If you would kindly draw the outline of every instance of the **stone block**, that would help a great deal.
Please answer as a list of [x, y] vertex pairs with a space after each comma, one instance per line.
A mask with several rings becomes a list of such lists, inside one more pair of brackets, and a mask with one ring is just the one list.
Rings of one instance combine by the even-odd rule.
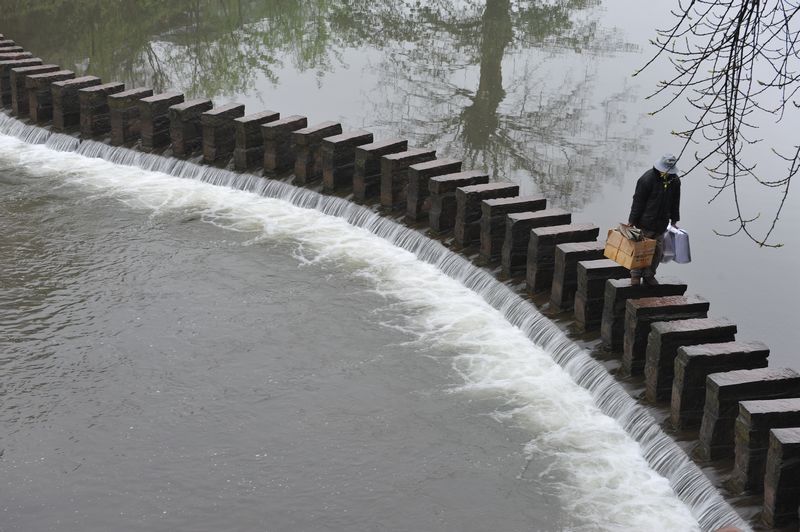
[[729, 342], [683, 346], [678, 348], [675, 363], [671, 402], [671, 423], [677, 429], [699, 428], [703, 413], [706, 391], [706, 378], [709, 374], [744, 369], [767, 368], [769, 352], [767, 346], [760, 342], [734, 342]]
[[380, 193], [381, 205], [388, 210], [405, 210], [408, 193], [408, 181], [409, 167], [415, 164], [434, 160], [436, 156], [435, 150], [416, 148], [411, 148], [405, 151], [384, 155], [381, 159], [381, 186]]
[[0, 50], [0, 61], [16, 60], [21, 59], [29, 58], [34, 57], [32, 53], [24, 51], [24, 49], [20, 47], [11, 47]]
[[764, 490], [767, 456], [770, 440], [770, 430], [775, 429], [800, 427], [800, 398], [743, 401], [739, 403], [739, 414], [736, 420], [734, 429], [735, 447], [735, 460], [731, 483], [735, 492], [751, 492], [760, 493]]
[[703, 344], [733, 342], [738, 327], [725, 318], [696, 318], [692, 319], [652, 323], [650, 331], [646, 350], [644, 371], [646, 384], [646, 399], [651, 402], [670, 401], [673, 384], [675, 361], [679, 347]]
[[489, 183], [489, 175], [483, 171], [472, 170], [432, 177], [429, 181], [430, 202], [429, 219], [430, 230], [438, 235], [454, 228], [456, 218], [457, 205], [455, 192], [457, 188]]
[[60, 66], [52, 64], [45, 64], [12, 68], [9, 75], [12, 94], [12, 113], [18, 117], [24, 117], [29, 115], [29, 101], [28, 92], [26, 86], [26, 80], [29, 75], [33, 75], [41, 73], [49, 73], [59, 71]]
[[111, 131], [111, 144], [117, 146], [133, 143], [141, 137], [141, 128], [139, 100], [153, 95], [153, 90], [149, 88], [135, 88], [107, 95], [107, 100], [109, 111]]
[[408, 182], [406, 208], [406, 219], [414, 222], [428, 217], [430, 209], [430, 197], [429, 182], [432, 177], [460, 172], [462, 167], [462, 161], [451, 159], [435, 159], [430, 161], [413, 164], [408, 169]]
[[91, 138], [107, 134], [111, 131], [110, 110], [107, 96], [125, 91], [125, 84], [117, 82], [113, 82], [79, 89], [78, 95], [80, 110], [80, 128], [82, 137]]
[[324, 138], [341, 134], [342, 128], [340, 123], [327, 121], [292, 132], [292, 136], [296, 147], [296, 158], [294, 168], [295, 179], [294, 183], [298, 185], [304, 185], [318, 181], [322, 179], [322, 158], [321, 145]]
[[528, 245], [526, 276], [527, 289], [530, 294], [541, 293], [551, 289], [555, 264], [555, 250], [557, 245], [565, 243], [586, 242], [591, 242], [596, 240], [599, 234], [599, 228], [591, 224], [569, 224], [563, 225], [535, 228], [530, 231], [530, 241]]
[[798, 505], [800, 505], [800, 428], [782, 428], [770, 430], [764, 481], [764, 504], [762, 516], [764, 522], [769, 528], [797, 527], [798, 519]]
[[530, 234], [533, 229], [542, 227], [567, 225], [571, 223], [571, 214], [559, 208], [536, 210], [524, 212], [512, 212], [506, 215], [502, 236], [499, 243], [488, 244], [487, 240], [496, 236], [489, 233], [486, 222], [489, 214], [484, 201], [481, 240], [481, 256], [485, 258], [491, 257], [497, 248], [500, 252], [502, 271], [505, 276], [511, 277], [526, 274], [527, 270], [528, 247], [530, 243]]
[[491, 183], [471, 185], [457, 188], [455, 192], [456, 206], [456, 214], [454, 228], [455, 243], [463, 248], [480, 242], [480, 221], [482, 217], [482, 202], [487, 199], [506, 198], [513, 198], [519, 195], [519, 185], [495, 182]]
[[12, 97], [12, 91], [10, 77], [11, 69], [30, 66], [37, 66], [42, 64], [42, 60], [39, 58], [30, 58], [11, 60], [6, 60], [0, 61], [0, 106], [7, 107], [11, 107]]
[[16, 42], [10, 39], [8, 39], [2, 38], [4, 39], [0, 39], [0, 48], [11, 47], [15, 46]]
[[297, 150], [294, 141], [293, 132], [307, 127], [307, 118], [299, 115], [293, 115], [279, 120], [262, 125], [262, 137], [264, 144], [264, 175], [273, 176], [294, 170]]
[[627, 300], [648, 297], [683, 296], [687, 289], [687, 285], [678, 279], [658, 277], [659, 285], [651, 286], [645, 284], [631, 285], [629, 278], [613, 279], [606, 283], [602, 318], [601, 323], [601, 333], [602, 345], [608, 350], [621, 350], [623, 346], [625, 314]]
[[577, 276], [576, 291], [574, 301], [574, 313], [579, 330], [585, 331], [596, 330], [600, 325], [604, 305], [605, 285], [610, 280], [630, 277], [629, 270], [610, 260], [604, 258], [587, 261], [579, 261], [577, 265]]
[[577, 289], [577, 274], [578, 262], [583, 261], [599, 260], [604, 258], [604, 242], [588, 242], [566, 243], [556, 245], [554, 262], [553, 279], [551, 287], [550, 304], [551, 308], [557, 312], [563, 312], [573, 309], [575, 296]]
[[66, 131], [80, 126], [80, 111], [79, 90], [83, 88], [100, 85], [101, 81], [100, 78], [93, 76], [85, 76], [76, 78], [52, 83], [51, 89], [52, 97], [52, 111], [53, 129], [57, 131]]
[[273, 111], [268, 110], [234, 119], [235, 130], [234, 168], [241, 172], [264, 165], [264, 141], [262, 133], [262, 125], [275, 122], [280, 119], [280, 113]]
[[762, 369], [738, 370], [708, 375], [706, 383], [706, 395], [703, 415], [699, 435], [698, 454], [702, 459], [711, 460], [734, 456], [734, 430], [736, 419], [739, 413], [739, 401], [800, 397], [800, 374], [790, 368], [760, 368]]
[[230, 159], [235, 148], [235, 119], [243, 117], [245, 113], [245, 105], [232, 103], [214, 108], [201, 114], [201, 122], [203, 134], [203, 159], [206, 164], [224, 166]]
[[178, 92], [168, 92], [143, 98], [138, 101], [141, 129], [141, 149], [147, 151], [160, 150], [169, 146], [171, 141], [170, 132], [170, 118], [169, 111], [170, 107], [183, 103], [185, 99], [183, 94]]
[[[547, 225], [544, 220], [548, 215], [542, 216], [538, 214], [546, 208], [547, 202], [544, 196], [540, 194], [533, 195], [487, 199], [481, 202], [480, 237], [480, 258], [487, 262], [495, 261], [502, 258], [504, 241], [507, 233], [507, 216], [513, 214], [521, 214], [519, 220], [526, 219], [525, 214], [533, 216], [538, 220], [526, 231], [521, 227], [523, 222], [514, 222], [515, 229], [514, 236], [524, 233], [525, 240], [524, 247], [527, 248], [529, 229], [535, 226]], [[522, 264], [526, 261], [523, 257]]]
[[322, 139], [321, 150], [322, 160], [323, 190], [329, 193], [352, 187], [355, 169], [356, 147], [371, 144], [374, 140], [373, 133], [361, 130], [356, 130]]
[[627, 299], [626, 308], [623, 347], [622, 370], [624, 375], [634, 375], [643, 374], [649, 333], [652, 323], [656, 322], [700, 318], [706, 318], [710, 306], [709, 302], [696, 296], [689, 297], [683, 296], [666, 296], [662, 297], [649, 297], [637, 299]]
[[52, 72], [35, 74], [27, 76], [25, 82], [29, 100], [29, 111], [31, 120], [39, 124], [43, 124], [52, 120], [53, 114], [53, 102], [51, 86], [54, 82], [72, 79], [76, 76], [73, 71], [67, 70], [60, 70]]
[[355, 150], [355, 166], [353, 180], [353, 195], [355, 200], [362, 203], [369, 200], [380, 197], [381, 185], [381, 158], [386, 155], [403, 152], [408, 149], [408, 140], [390, 139], [359, 146]]
[[189, 157], [194, 153], [202, 150], [203, 142], [202, 114], [213, 109], [213, 102], [209, 98], [194, 99], [170, 106], [168, 111], [170, 140], [174, 157]]

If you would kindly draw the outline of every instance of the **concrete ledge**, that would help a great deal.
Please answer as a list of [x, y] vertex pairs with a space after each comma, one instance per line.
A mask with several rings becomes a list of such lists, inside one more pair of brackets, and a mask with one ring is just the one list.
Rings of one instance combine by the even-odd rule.
[[235, 148], [235, 119], [244, 116], [246, 107], [242, 104], [233, 103], [214, 108], [201, 114], [201, 121], [203, 133], [203, 159], [205, 163], [220, 166], [224, 166], [230, 159]]
[[673, 426], [678, 429], [694, 428], [699, 427], [703, 414], [706, 390], [706, 378], [709, 374], [744, 369], [767, 368], [769, 352], [767, 346], [760, 342], [735, 342], [729, 342], [683, 346], [678, 348], [674, 369], [674, 375], [671, 399], [671, 421]]
[[609, 259], [604, 258], [595, 260], [577, 262], [577, 284], [574, 302], [574, 313], [579, 330], [588, 331], [597, 329], [600, 325], [604, 303], [605, 286], [608, 280], [629, 278], [629, 270]]
[[324, 138], [342, 134], [341, 123], [327, 121], [294, 131], [291, 136], [296, 147], [296, 156], [294, 168], [295, 177], [294, 184], [305, 185], [322, 179], [322, 164], [321, 145]]
[[726, 319], [697, 318], [691, 319], [652, 323], [647, 344], [644, 371], [646, 383], [646, 399], [651, 402], [670, 400], [671, 396], [674, 374], [675, 361], [679, 347], [702, 344], [730, 342], [734, 341], [737, 330], [737, 326]]
[[577, 290], [577, 275], [578, 263], [582, 261], [599, 260], [604, 258], [604, 242], [589, 242], [567, 243], [557, 245], [555, 249], [553, 277], [551, 288], [550, 307], [557, 312], [567, 311], [574, 308], [574, 301]]
[[145, 151], [159, 150], [168, 147], [171, 141], [170, 128], [170, 107], [183, 103], [185, 99], [183, 94], [178, 92], [167, 92], [141, 99], [138, 103], [141, 125], [141, 136], [142, 140], [141, 149]]
[[457, 188], [489, 183], [489, 174], [483, 171], [471, 170], [431, 177], [429, 181], [430, 202], [429, 219], [429, 225], [432, 232], [436, 234], [441, 234], [453, 229], [455, 224], [457, 207], [455, 192]]
[[[484, 201], [484, 217], [482, 221], [481, 245], [486, 257], [491, 257], [495, 250], [499, 248], [500, 253], [502, 273], [508, 277], [525, 275], [527, 270], [528, 248], [530, 241], [531, 230], [543, 227], [568, 225], [572, 222], [571, 214], [559, 208], [536, 210], [528, 212], [512, 212], [506, 215], [500, 243], [492, 242], [488, 244], [485, 240], [497, 238], [494, 234], [489, 234], [484, 222], [489, 214]], [[544, 197], [539, 205], [544, 206]]]
[[443, 175], [450, 175], [461, 171], [462, 161], [451, 159], [435, 159], [430, 161], [413, 164], [408, 169], [408, 183], [405, 219], [415, 222], [428, 217], [430, 209], [430, 197], [429, 182], [432, 177]]
[[322, 168], [323, 190], [330, 193], [340, 190], [352, 188], [355, 170], [356, 147], [373, 143], [374, 137], [372, 133], [362, 130], [355, 130], [323, 139], [321, 148], [322, 158]]
[[702, 459], [712, 460], [734, 456], [734, 430], [736, 418], [739, 412], [739, 402], [751, 400], [774, 399], [800, 396], [800, 374], [789, 368], [762, 368], [764, 369], [741, 370], [711, 374], [707, 376], [705, 406], [699, 436], [698, 454]]
[[731, 480], [735, 491], [761, 493], [764, 489], [765, 474], [770, 435], [770, 430], [775, 429], [800, 427], [800, 398], [744, 401], [739, 403], [739, 413], [735, 425], [735, 464]]
[[706, 318], [710, 306], [709, 302], [696, 296], [691, 297], [679, 296], [666, 296], [626, 300], [625, 328], [623, 344], [622, 370], [624, 375], [635, 375], [643, 373], [646, 355], [647, 343], [651, 324], [655, 322], [700, 318]]
[[262, 125], [280, 120], [280, 113], [268, 110], [234, 119], [235, 131], [234, 166], [237, 171], [246, 171], [263, 165], [264, 157], [264, 142], [262, 132]]
[[203, 113], [213, 109], [213, 103], [210, 99], [203, 98], [186, 101], [169, 107], [170, 139], [174, 157], [187, 157], [201, 150], [203, 145], [203, 138], [201, 118]]
[[264, 174], [268, 176], [276, 176], [294, 169], [297, 151], [294, 142], [293, 132], [307, 127], [307, 118], [299, 115], [294, 115], [261, 125], [262, 138], [264, 143]]
[[[480, 257], [488, 263], [502, 258], [503, 245], [507, 232], [507, 214], [541, 211], [546, 208], [547, 202], [544, 196], [540, 194], [535, 195], [489, 199], [481, 202], [480, 236]], [[527, 241], [529, 235], [529, 231], [524, 233]]]
[[362, 203], [380, 197], [381, 189], [381, 158], [385, 155], [407, 151], [409, 141], [397, 138], [370, 143], [356, 147], [355, 152], [355, 165], [353, 179], [353, 195], [355, 200]]
[[111, 134], [111, 144], [117, 146], [128, 144], [138, 140], [141, 135], [140, 111], [138, 102], [142, 99], [153, 95], [153, 90], [149, 88], [136, 88], [108, 95], [108, 104], [110, 116]]
[[408, 183], [409, 167], [415, 164], [432, 161], [436, 158], [435, 150], [416, 148], [412, 148], [405, 151], [384, 155], [381, 159], [381, 178], [380, 195], [381, 205], [387, 210], [405, 210], [408, 196]]
[[0, 105], [4, 107], [10, 107], [12, 102], [12, 90], [10, 76], [11, 69], [30, 66], [37, 66], [42, 64], [42, 60], [39, 58], [27, 58], [12, 60], [4, 60], [0, 61]]
[[482, 215], [482, 202], [489, 199], [502, 198], [511, 198], [519, 195], [519, 185], [504, 183], [488, 183], [467, 186], [457, 188], [455, 192], [456, 206], [456, 213], [454, 225], [454, 231], [455, 241], [458, 246], [465, 247], [479, 242], [480, 236], [480, 222]]
[[532, 295], [550, 290], [552, 285], [555, 262], [555, 249], [558, 244], [581, 242], [591, 242], [596, 240], [599, 234], [599, 228], [593, 224], [570, 224], [537, 228], [531, 229], [528, 249], [526, 275], [527, 291]]
[[53, 102], [51, 86], [54, 82], [72, 79], [75, 77], [75, 72], [68, 70], [58, 70], [53, 72], [34, 74], [27, 76], [25, 82], [29, 100], [29, 111], [31, 120], [39, 124], [43, 124], [52, 120], [53, 114]]
[[93, 76], [84, 76], [77, 78], [53, 83], [51, 87], [52, 99], [52, 109], [53, 129], [57, 131], [66, 131], [80, 126], [80, 117], [81, 109], [79, 95], [80, 89], [100, 85], [101, 81], [100, 78]]
[[800, 502], [800, 428], [783, 428], [781, 429], [772, 429], [770, 433], [764, 481], [764, 504], [762, 517], [765, 524], [773, 528], [796, 526], [798, 522], [798, 506]]
[[602, 344], [606, 349], [619, 350], [623, 349], [625, 313], [627, 300], [648, 297], [680, 296], [685, 294], [688, 285], [676, 279], [658, 277], [660, 285], [650, 286], [645, 284], [631, 285], [629, 279], [614, 279], [606, 283], [602, 318], [601, 323], [601, 334]]
[[108, 96], [125, 90], [125, 84], [117, 82], [113, 82], [79, 89], [78, 95], [80, 110], [80, 129], [82, 138], [91, 138], [109, 133], [111, 131], [110, 118], [110, 109], [108, 105]]
[[26, 86], [26, 80], [28, 76], [43, 73], [55, 72], [60, 70], [59, 65], [49, 64], [39, 65], [12, 68], [9, 75], [12, 93], [12, 113], [18, 117], [24, 117], [29, 115], [29, 101], [28, 92]]

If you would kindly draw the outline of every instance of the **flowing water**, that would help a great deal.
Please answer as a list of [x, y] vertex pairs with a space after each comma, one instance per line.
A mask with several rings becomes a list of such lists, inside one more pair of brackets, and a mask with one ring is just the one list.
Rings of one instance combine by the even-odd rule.
[[[1, 320], [0, 530], [689, 530], [737, 523], [738, 517], [686, 456], [614, 379], [528, 302], [440, 244], [351, 203], [280, 183], [55, 134], [0, 115]], [[500, 0], [450, 2], [182, 1], [154, 4], [133, 0], [30, 3], [0, 0], [0, 30], [51, 62], [104, 77], [246, 104], [250, 112], [268, 108], [370, 129], [379, 138], [401, 135], [505, 179], [603, 226], [623, 219], [633, 181], [670, 140], [663, 132], [681, 127], [675, 117], [647, 118], [646, 82], [627, 77], [647, 55], [642, 46], [669, 6], [566, 0], [541, 4]], [[800, 264], [796, 231], [778, 231], [785, 248], [751, 253], [745, 242], [712, 235], [726, 221], [728, 204], [707, 204], [700, 181], [684, 181], [684, 216], [695, 246], [695, 264], [664, 267], [712, 301], [712, 311], [739, 321], [741, 337], [763, 339], [773, 347], [773, 363], [791, 365], [798, 332], [789, 325], [798, 286], [784, 281]], [[798, 222], [795, 208], [784, 215], [784, 228]]]

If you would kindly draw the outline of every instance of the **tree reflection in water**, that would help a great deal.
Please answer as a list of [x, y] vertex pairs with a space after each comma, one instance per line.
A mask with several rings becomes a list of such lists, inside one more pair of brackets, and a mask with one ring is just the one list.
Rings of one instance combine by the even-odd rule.
[[384, 132], [408, 137], [415, 145], [436, 147], [440, 153], [464, 159], [465, 167], [486, 168], [496, 179], [518, 181], [525, 192], [543, 191], [559, 206], [578, 210], [610, 180], [621, 180], [620, 168], [627, 168], [640, 148], [640, 127], [626, 115], [628, 93], [595, 95], [596, 67], [581, 58], [625, 52], [632, 48], [597, 25], [599, 0], [554, 0], [547, 2], [507, 0], [403, 0], [273, 0], [268, 2], [251, 0], [51, 0], [47, 2], [0, 0], [0, 10], [11, 15], [14, 37], [46, 59], [75, 69], [134, 85], [152, 85], [157, 91], [175, 87], [191, 96], [217, 97], [251, 93], [259, 76], [277, 85], [281, 69], [315, 73], [320, 84], [327, 73], [344, 66], [342, 54], [347, 49], [372, 48], [382, 52], [374, 66], [380, 83], [367, 95], [370, 125]]

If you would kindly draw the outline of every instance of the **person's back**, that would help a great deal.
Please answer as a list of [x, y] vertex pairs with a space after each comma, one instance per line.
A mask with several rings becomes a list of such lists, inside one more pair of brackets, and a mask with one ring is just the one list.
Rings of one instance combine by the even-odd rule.
[[637, 182], [628, 222], [633, 226], [642, 229], [644, 236], [657, 240], [656, 249], [651, 265], [647, 268], [631, 270], [631, 284], [640, 284], [642, 277], [648, 285], [658, 284], [654, 276], [663, 256], [663, 234], [670, 222], [676, 227], [680, 217], [680, 180], [677, 175], [676, 158], [669, 153], [660, 158], [653, 167], [644, 173]]

